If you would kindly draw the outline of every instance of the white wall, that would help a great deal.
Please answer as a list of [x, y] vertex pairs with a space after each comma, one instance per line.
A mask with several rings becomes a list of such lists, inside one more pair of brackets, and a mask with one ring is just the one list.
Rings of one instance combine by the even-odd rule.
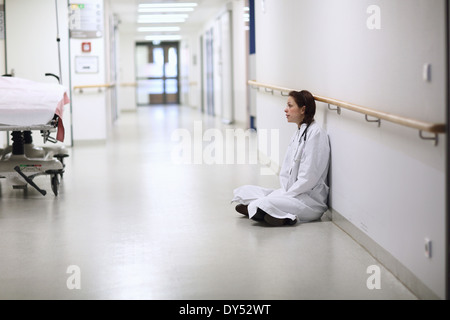
[[182, 104], [195, 108], [201, 109], [201, 63], [200, 42], [200, 38], [196, 31], [183, 34], [183, 39], [180, 43], [180, 76], [181, 84], [180, 99]]
[[191, 61], [190, 52], [190, 41], [181, 41], [179, 45], [179, 66], [180, 88], [180, 93], [179, 91], [180, 99], [180, 103], [189, 107], [190, 103], [189, 94], [190, 89], [189, 72], [191, 64], [190, 59]]
[[234, 113], [234, 121], [240, 125], [247, 125], [249, 121], [247, 101], [247, 65], [248, 45], [246, 42], [246, 34], [244, 18], [244, 0], [234, 0], [232, 3], [232, 10], [233, 50], [233, 73]]
[[[320, 1], [310, 0], [265, 0], [265, 11], [261, 1], [256, 1], [257, 80], [285, 87], [309, 90], [315, 94], [334, 98], [401, 115], [432, 122], [444, 122], [446, 111], [445, 92], [445, 13], [443, 0], [428, 1], [424, 0], [324, 0]], [[439, 297], [445, 297], [445, 153], [446, 137], [441, 134], [439, 146], [420, 139], [416, 130], [382, 122], [381, 128], [365, 122], [364, 116], [343, 110], [341, 116], [326, 110], [326, 106], [318, 102], [317, 121], [328, 130], [332, 147], [331, 186], [330, 204], [333, 210], [343, 216], [387, 251]], [[259, 93], [257, 97], [257, 128], [279, 128], [281, 157], [286, 147], [286, 142], [295, 129], [284, 122], [285, 98]], [[366, 9], [371, 5], [377, 5], [381, 10], [381, 29], [369, 29], [366, 22], [371, 16]], [[432, 81], [426, 83], [421, 76], [424, 63], [432, 64]], [[430, 260], [424, 256], [424, 240], [427, 236], [433, 243], [433, 255]], [[272, 160], [280, 163], [281, 158]]]
[[[111, 12], [109, 9], [109, 1], [97, 0], [84, 0], [84, 4], [99, 5], [103, 24], [102, 36], [98, 38], [70, 38], [71, 56], [71, 79], [72, 87], [87, 85], [96, 85], [113, 84], [110, 71], [111, 65], [110, 49], [112, 44], [109, 43], [110, 37]], [[105, 142], [108, 136], [109, 129], [114, 121], [114, 113], [112, 101], [111, 89], [104, 89], [93, 88], [91, 89], [83, 89], [82, 93], [78, 90], [74, 90], [72, 98], [73, 114], [73, 134], [74, 142], [89, 143]], [[77, 57], [98, 57], [98, 72], [88, 73], [78, 72], [76, 66]], [[82, 42], [91, 42], [91, 52], [82, 52]], [[79, 2], [71, 0], [68, 2], [76, 4]]]
[[[5, 65], [4, 61], [5, 57], [4, 46], [4, 39], [0, 38], [0, 73], [1, 75], [5, 73]], [[0, 0], [0, 5], [2, 5], [4, 4], [4, 0]], [[3, 23], [2, 26], [3, 27], [4, 27]], [[4, 21], [3, 22], [4, 24]]]
[[134, 30], [130, 32], [126, 30], [122, 30], [122, 26], [119, 24], [119, 37], [120, 41], [119, 50], [119, 88], [118, 103], [120, 111], [135, 111], [137, 107], [136, 102], [136, 89], [135, 85], [136, 80], [135, 71], [136, 68], [135, 63], [135, 47]]

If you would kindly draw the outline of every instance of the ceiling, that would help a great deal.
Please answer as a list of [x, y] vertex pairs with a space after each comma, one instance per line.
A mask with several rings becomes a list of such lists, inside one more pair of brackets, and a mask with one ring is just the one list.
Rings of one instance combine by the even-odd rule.
[[[135, 34], [136, 39], [142, 40], [142, 39], [146, 34], [137, 31], [138, 26], [141, 27], [149, 26], [149, 25], [137, 23], [138, 15], [138, 4], [155, 3], [172, 3], [195, 2], [199, 5], [189, 15], [188, 19], [183, 23], [174, 24], [182, 29], [177, 33], [185, 33], [197, 30], [206, 22], [215, 16], [218, 12], [230, 0], [110, 0], [113, 12], [117, 15], [120, 22], [119, 28], [127, 32]], [[151, 25], [155, 27], [159, 25]], [[171, 33], [163, 33], [167, 35]]]

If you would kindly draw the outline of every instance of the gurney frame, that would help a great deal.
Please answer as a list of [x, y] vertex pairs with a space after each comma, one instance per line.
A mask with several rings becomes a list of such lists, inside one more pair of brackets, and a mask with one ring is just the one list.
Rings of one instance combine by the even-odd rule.
[[24, 181], [24, 183], [13, 185], [13, 189], [26, 189], [29, 184], [40, 193], [45, 196], [47, 192], [39, 187], [33, 180], [38, 176], [45, 175], [50, 175], [51, 186], [53, 193], [57, 196], [59, 192], [60, 179], [63, 175], [65, 166], [63, 159], [69, 155], [60, 148], [37, 148], [32, 144], [31, 131], [40, 131], [45, 143], [48, 141], [53, 142], [57, 141], [49, 135], [56, 130], [58, 119], [57, 115], [53, 120], [46, 125], [30, 126], [20, 126], [0, 125], [0, 131], [6, 131], [11, 132], [13, 142], [12, 146], [5, 149], [0, 149], [0, 178], [14, 178], [21, 177]]

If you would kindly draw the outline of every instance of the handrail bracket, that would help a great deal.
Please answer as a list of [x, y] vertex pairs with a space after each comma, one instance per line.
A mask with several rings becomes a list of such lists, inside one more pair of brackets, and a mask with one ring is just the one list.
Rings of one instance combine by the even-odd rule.
[[265, 92], [270, 93], [273, 95], [274, 94], [274, 90], [270, 88], [265, 88]]
[[337, 106], [335, 107], [337, 108], [331, 108], [331, 106], [332, 105], [328, 104], [328, 109], [332, 111], [337, 111], [337, 114], [340, 115], [341, 115], [341, 107]]
[[365, 119], [367, 122], [378, 123], [378, 127], [382, 126], [381, 125], [381, 119], [378, 118], [374, 120], [369, 119], [368, 115], [366, 113], [365, 118]]
[[434, 145], [437, 146], [439, 141], [439, 138], [437, 133], [434, 134], [434, 137], [429, 137], [429, 136], [427, 137], [423, 135], [423, 131], [421, 130], [420, 129], [419, 134], [420, 138], [423, 140], [429, 140], [434, 141]]

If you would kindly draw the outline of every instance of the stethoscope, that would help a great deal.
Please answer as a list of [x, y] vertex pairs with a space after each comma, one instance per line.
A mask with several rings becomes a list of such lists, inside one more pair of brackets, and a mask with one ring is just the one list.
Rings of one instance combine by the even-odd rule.
[[310, 124], [309, 123], [303, 132], [299, 139], [299, 143], [303, 137], [304, 138], [304, 142], [306, 142], [307, 136], [307, 132], [311, 123]]
[[[306, 142], [307, 136], [307, 132], [311, 123], [307, 125], [307, 126], [303, 132], [300, 136], [298, 140], [298, 143], [296, 151], [294, 155], [293, 160], [292, 166], [289, 172], [291, 175], [295, 164], [296, 163], [300, 161], [299, 152], [300, 147], [302, 138], [303, 138], [305, 144]], [[299, 129], [300, 131], [300, 128]]]

